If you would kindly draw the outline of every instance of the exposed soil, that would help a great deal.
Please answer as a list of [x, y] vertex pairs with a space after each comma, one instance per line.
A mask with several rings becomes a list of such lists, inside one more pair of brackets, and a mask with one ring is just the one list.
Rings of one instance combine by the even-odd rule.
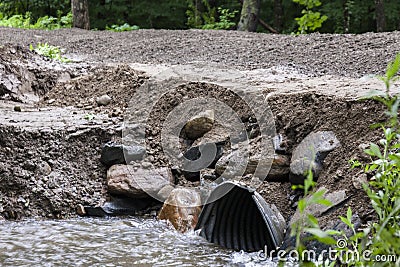
[[188, 30], [182, 31], [160, 30], [142, 30], [119, 33], [103, 31], [87, 31], [75, 29], [67, 29], [52, 31], [47, 31], [12, 29], [0, 28], [1, 44], [9, 43], [18, 44], [28, 47], [39, 42], [47, 42], [65, 49], [66, 53], [73, 57], [87, 61], [124, 63], [177, 64], [186, 64], [196, 62], [212, 62], [240, 69], [252, 69], [269, 68], [275, 66], [294, 66], [308, 75], [337, 75], [351, 77], [360, 77], [366, 74], [375, 74], [383, 72], [388, 61], [392, 59], [399, 50], [400, 32], [382, 33], [369, 33], [357, 35], [317, 34], [295, 36], [252, 33], [233, 31], [214, 31]]
[[[60, 218], [75, 215], [76, 204], [95, 205], [103, 203], [107, 196], [105, 181], [105, 169], [99, 162], [101, 145], [112, 139], [120, 139], [124, 112], [137, 89], [149, 77], [161, 69], [174, 64], [188, 64], [194, 62], [214, 62], [240, 70], [248, 79], [243, 82], [262, 88], [274, 116], [276, 129], [284, 138], [286, 152], [289, 156], [294, 148], [311, 132], [323, 130], [333, 130], [342, 145], [326, 157], [323, 171], [318, 180], [318, 187], [323, 186], [332, 191], [345, 189], [349, 199], [340, 206], [335, 207], [322, 218], [322, 226], [342, 215], [349, 205], [358, 214], [364, 223], [371, 219], [371, 205], [362, 190], [355, 187], [352, 179], [360, 175], [358, 170], [350, 170], [348, 160], [354, 158], [365, 161], [360, 145], [379, 139], [380, 133], [370, 129], [369, 125], [384, 120], [383, 111], [379, 104], [371, 101], [358, 102], [355, 97], [380, 84], [371, 78], [363, 75], [382, 73], [387, 63], [399, 49], [400, 32], [389, 33], [353, 35], [319, 35], [289, 36], [220, 31], [191, 31], [142, 30], [128, 33], [90, 32], [80, 30], [34, 31], [0, 28], [3, 43], [18, 44], [27, 48], [30, 43], [45, 42], [63, 47], [70, 57], [84, 61], [73, 65], [61, 64], [46, 60], [20, 47], [6, 46], [0, 56], [0, 65], [17, 66], [34, 73], [28, 80], [39, 87], [32, 86], [30, 92], [41, 99], [36, 105], [25, 105], [14, 102], [0, 102], [0, 145], [0, 214], [6, 218], [18, 218], [32, 216], [43, 216]], [[244, 122], [249, 124], [251, 114], [235, 95], [231, 95], [221, 86], [196, 82], [184, 86], [160, 99], [148, 126], [148, 145], [154, 150], [153, 161], [158, 164], [168, 164], [157, 147], [160, 126], [169, 110], [188, 98], [203, 95], [223, 100], [237, 111]], [[268, 202], [276, 205], [287, 220], [295, 212], [296, 193], [291, 190], [288, 182], [284, 180], [280, 183], [264, 183], [258, 190]], [[113, 101], [105, 107], [97, 107], [96, 98], [107, 93]], [[18, 79], [24, 79], [23, 70], [0, 69], [1, 74], [14, 73]], [[146, 73], [128, 66], [137, 63], [152, 63], [145, 68], [152, 70]], [[23, 113], [11, 111], [15, 105], [21, 106]], [[83, 118], [88, 112], [94, 116], [93, 120]], [[3, 93], [3, 98], [22, 101]], [[29, 61], [40, 62], [32, 66], [26, 66]], [[45, 120], [50, 113], [54, 118]]]
[[[132, 70], [129, 66], [123, 65], [115, 67], [95, 67], [88, 75], [80, 76], [63, 83], [59, 83], [49, 92], [43, 97], [39, 104], [43, 107], [48, 105], [53, 106], [73, 106], [90, 110], [94, 109], [96, 112], [107, 111], [111, 116], [120, 110], [121, 114], [127, 107], [137, 88], [142, 84], [146, 77], [143, 73]], [[96, 102], [96, 98], [106, 94], [111, 97], [112, 101], [111, 105], [98, 107]]]

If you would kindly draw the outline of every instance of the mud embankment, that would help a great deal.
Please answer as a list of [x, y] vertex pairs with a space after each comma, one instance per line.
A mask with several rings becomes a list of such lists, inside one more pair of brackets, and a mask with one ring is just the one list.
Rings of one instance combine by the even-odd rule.
[[[49, 62], [26, 50], [9, 46], [1, 49], [7, 53], [8, 58], [3, 57], [1, 64], [6, 67], [1, 69], [3, 89], [1, 93], [3, 100], [0, 104], [0, 159], [0, 215], [8, 220], [34, 216], [56, 218], [75, 216], [78, 204], [93, 206], [102, 205], [109, 196], [106, 183], [106, 168], [99, 162], [102, 145], [111, 140], [120, 141], [124, 114], [134, 93], [152, 73], [145, 73], [133, 69], [127, 65], [111, 66], [63, 65], [49, 66]], [[336, 221], [338, 215], [343, 215], [349, 205], [364, 224], [372, 219], [372, 209], [358, 182], [364, 175], [357, 170], [350, 170], [348, 159], [357, 159], [365, 162], [370, 160], [363, 155], [362, 146], [379, 138], [379, 134], [369, 128], [370, 124], [385, 120], [380, 104], [370, 101], [359, 101], [343, 93], [348, 85], [363, 85], [358, 92], [368, 90], [376, 82], [336, 77], [323, 82], [318, 78], [310, 78], [284, 73], [285, 69], [278, 69], [281, 80], [267, 78], [276, 75], [276, 70], [263, 70], [259, 72], [243, 72], [249, 79], [245, 82], [262, 88], [274, 117], [276, 132], [282, 136], [283, 154], [290, 158], [295, 147], [310, 133], [320, 131], [333, 131], [341, 145], [327, 156], [318, 180], [318, 187], [324, 187], [331, 192], [345, 190], [346, 198], [333, 208], [321, 215], [322, 227]], [[275, 182], [265, 182], [257, 189], [267, 202], [276, 205], [288, 222], [294, 213], [299, 196], [298, 192], [292, 191], [287, 177]], [[174, 95], [160, 99], [159, 107], [168, 107], [170, 99], [186, 99], [192, 95], [194, 86], [205, 95], [213, 95], [223, 102], [227, 95], [215, 93], [215, 86], [204, 82], [184, 86], [185, 90], [176, 90]], [[12, 90], [8, 90], [4, 79], [12, 75], [27, 86], [11, 86]], [[150, 121], [149, 129], [160, 127], [158, 119], [165, 115], [167, 108]], [[17, 101], [29, 102], [24, 97], [28, 92], [40, 100], [34, 104], [25, 104]], [[100, 105], [97, 99], [106, 93], [112, 100], [108, 105]], [[151, 158], [155, 165], [164, 164], [170, 167], [158, 153]], [[177, 183], [190, 185], [190, 181], [182, 181], [183, 177], [177, 177]], [[249, 113], [244, 122], [248, 126], [253, 123]], [[156, 137], [149, 134], [146, 141], [151, 145]], [[13, 55], [24, 55], [25, 59], [16, 61]], [[335, 86], [338, 81], [342, 82], [341, 91]], [[34, 67], [29, 65], [31, 61], [36, 62]], [[25, 91], [15, 90], [23, 87]]]

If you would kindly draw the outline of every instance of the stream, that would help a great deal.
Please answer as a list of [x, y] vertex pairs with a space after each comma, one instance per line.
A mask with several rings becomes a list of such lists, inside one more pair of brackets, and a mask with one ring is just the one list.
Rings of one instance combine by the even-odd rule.
[[258, 260], [255, 253], [236, 252], [219, 247], [209, 243], [194, 233], [181, 234], [169, 226], [164, 221], [160, 221], [150, 218], [127, 217], [125, 218], [79, 218], [64, 220], [44, 220], [0, 221], [0, 266], [121, 266], [247, 266], [277, 266], [269, 260]]

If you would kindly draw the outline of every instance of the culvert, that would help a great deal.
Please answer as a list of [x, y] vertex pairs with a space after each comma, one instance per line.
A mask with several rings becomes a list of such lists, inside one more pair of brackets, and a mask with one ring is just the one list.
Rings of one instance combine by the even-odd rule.
[[268, 251], [273, 250], [280, 246], [283, 240], [286, 223], [282, 216], [276, 208], [270, 206], [255, 190], [233, 182], [224, 182], [213, 190], [206, 204], [203, 208], [195, 229], [200, 231], [200, 235], [210, 242], [226, 248], [251, 252], [264, 250], [266, 246]]

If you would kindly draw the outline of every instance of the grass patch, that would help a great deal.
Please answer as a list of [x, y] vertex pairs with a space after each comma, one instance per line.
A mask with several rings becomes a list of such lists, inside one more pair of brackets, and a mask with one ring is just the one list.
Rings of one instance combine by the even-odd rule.
[[60, 48], [55, 46], [50, 45], [47, 43], [38, 43], [36, 47], [34, 48], [32, 44], [30, 46], [30, 50], [35, 52], [48, 58], [57, 60], [64, 63], [68, 63], [72, 61], [71, 60], [67, 58], [62, 56], [62, 52]]

